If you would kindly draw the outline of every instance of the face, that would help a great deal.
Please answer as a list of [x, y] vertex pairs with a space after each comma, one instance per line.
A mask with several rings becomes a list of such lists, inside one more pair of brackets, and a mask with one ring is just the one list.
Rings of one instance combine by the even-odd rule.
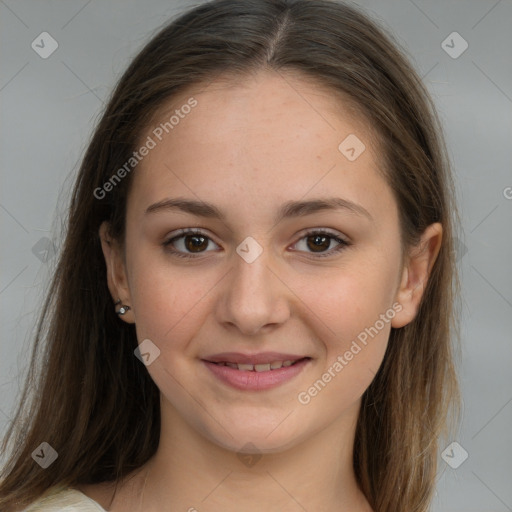
[[[176, 98], [140, 140], [156, 142], [134, 171], [128, 202], [124, 258], [104, 248], [111, 274], [110, 289], [132, 307], [123, 320], [135, 323], [138, 340], [161, 352], [146, 368], [161, 392], [163, 414], [177, 422], [182, 422], [221, 446], [237, 451], [249, 442], [265, 453], [290, 448], [332, 424], [356, 415], [361, 397], [381, 365], [391, 328], [407, 323], [411, 314], [400, 284], [409, 282], [402, 268], [398, 210], [392, 192], [378, 170], [380, 159], [364, 122], [344, 107], [341, 100], [299, 76], [261, 72], [249, 80], [228, 83], [217, 81]], [[171, 206], [168, 201], [178, 198], [212, 205], [199, 211]], [[338, 201], [334, 208], [315, 208], [315, 201]], [[169, 134], [160, 127], [178, 109]], [[251, 371], [232, 366], [250, 362], [262, 364]], [[269, 369], [268, 364], [277, 367], [284, 360], [300, 360], [291, 366]], [[190, 109], [185, 106], [192, 95], [197, 103]], [[212, 360], [231, 362], [231, 366], [216, 365]], [[294, 202], [313, 203], [290, 209]]]

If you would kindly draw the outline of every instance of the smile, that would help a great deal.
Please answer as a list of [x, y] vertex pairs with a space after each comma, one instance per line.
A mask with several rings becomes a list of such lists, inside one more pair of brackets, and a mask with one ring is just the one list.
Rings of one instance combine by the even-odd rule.
[[245, 364], [241, 363], [221, 362], [213, 363], [222, 366], [227, 366], [233, 369], [237, 369], [241, 371], [249, 371], [264, 372], [279, 369], [283, 367], [289, 367], [295, 364], [304, 359], [310, 359], [308, 358], [304, 358], [292, 361], [290, 360], [282, 361], [275, 361], [271, 363], [259, 364]]
[[313, 362], [310, 356], [295, 360], [274, 361], [271, 363], [263, 363], [253, 364], [245, 363], [223, 362], [224, 361], [214, 362], [202, 359], [202, 362], [217, 381], [232, 388], [244, 391], [262, 391], [277, 387], [291, 380], [302, 372], [307, 367]]

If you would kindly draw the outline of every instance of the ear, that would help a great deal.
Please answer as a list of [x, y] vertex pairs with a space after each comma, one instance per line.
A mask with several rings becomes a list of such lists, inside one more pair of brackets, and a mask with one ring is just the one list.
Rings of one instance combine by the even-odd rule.
[[[110, 236], [109, 232], [110, 224], [104, 220], [99, 229], [99, 235], [107, 269], [107, 282], [109, 290], [113, 298], [114, 303], [120, 298], [121, 302], [117, 307], [121, 307], [121, 304], [131, 306], [131, 298], [128, 283], [126, 268], [122, 254], [122, 251], [117, 242]], [[134, 314], [132, 309], [129, 309], [126, 314], [119, 317], [128, 323], [134, 323]]]
[[403, 327], [412, 321], [416, 316], [431, 271], [440, 250], [443, 232], [441, 223], [433, 223], [427, 227], [417, 245], [412, 248], [407, 256], [401, 276], [401, 282], [397, 291], [395, 300], [401, 304], [402, 308], [395, 316], [391, 322], [392, 327], [397, 328]]

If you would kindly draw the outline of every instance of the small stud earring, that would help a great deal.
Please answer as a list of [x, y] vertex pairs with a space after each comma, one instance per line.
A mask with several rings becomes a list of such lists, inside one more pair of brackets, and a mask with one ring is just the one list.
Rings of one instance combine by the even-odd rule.
[[[130, 306], [122, 304], [121, 307], [115, 312], [119, 315], [124, 315], [125, 313], [131, 309]], [[121, 299], [117, 300], [114, 305], [116, 306], [121, 303]]]

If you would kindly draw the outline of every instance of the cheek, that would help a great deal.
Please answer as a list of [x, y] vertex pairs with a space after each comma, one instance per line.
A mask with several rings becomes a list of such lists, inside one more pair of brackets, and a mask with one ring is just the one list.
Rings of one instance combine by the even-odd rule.
[[385, 353], [389, 331], [385, 328], [365, 345], [356, 340], [347, 343], [343, 350], [333, 350], [325, 367], [319, 370], [318, 375], [310, 382], [309, 386], [301, 390], [297, 396], [297, 401], [304, 407], [303, 411], [307, 419], [312, 421], [317, 417], [325, 416], [323, 420], [334, 419], [357, 403], [375, 377]]
[[[349, 403], [358, 398], [370, 384], [384, 357], [391, 328], [391, 322], [397, 311], [399, 306], [393, 307], [396, 282], [399, 270], [399, 253], [386, 255], [382, 254], [369, 258], [360, 258], [357, 264], [353, 263], [330, 273], [328, 278], [315, 280], [315, 286], [311, 286], [311, 279], [303, 279], [300, 296], [305, 299], [306, 304], [315, 314], [313, 332], [320, 336], [325, 352], [325, 359], [319, 368], [317, 378], [321, 381], [310, 391], [313, 395], [321, 388], [325, 400], [333, 400], [338, 404]], [[323, 385], [331, 391], [323, 391]]]
[[318, 315], [312, 327], [313, 332], [321, 337], [320, 342], [323, 347], [324, 354], [308, 387], [301, 389], [297, 397], [299, 403], [305, 405], [314, 403], [313, 407], [306, 407], [304, 413], [310, 419], [324, 410], [333, 418], [359, 399], [371, 383], [381, 364], [385, 354], [391, 328], [391, 321], [397, 311], [393, 306], [393, 288], [395, 273], [387, 269], [388, 275], [383, 274], [384, 268], [380, 267], [364, 273], [340, 272], [337, 278], [332, 276], [329, 282], [330, 293], [316, 293], [309, 296], [309, 306]]
[[[159, 249], [138, 247], [132, 254], [130, 264], [130, 291], [135, 317], [135, 323], [138, 340], [151, 339], [160, 349], [165, 360], [168, 354], [182, 352], [186, 357], [189, 344], [200, 330], [202, 324], [214, 307], [211, 298], [220, 279], [219, 272], [225, 273], [213, 268], [208, 269], [192, 264], [188, 267], [182, 264], [177, 265], [164, 255], [159, 254]], [[171, 355], [169, 359], [171, 364], [177, 359]]]
[[191, 279], [178, 268], [167, 262], [153, 250], [146, 250], [141, 249], [133, 251], [129, 264], [130, 286], [130, 293], [134, 311], [137, 331], [139, 340], [147, 337], [159, 345], [166, 341], [166, 335], [171, 336], [175, 328], [187, 315], [193, 307], [198, 290], [194, 283], [195, 279]]
[[373, 325], [393, 304], [397, 279], [399, 274], [399, 253], [386, 255], [376, 253], [372, 254], [355, 253], [335, 268], [304, 276], [298, 272], [294, 279], [293, 290], [321, 322], [327, 336], [334, 336], [339, 340], [347, 341], [355, 338], [364, 329]]

